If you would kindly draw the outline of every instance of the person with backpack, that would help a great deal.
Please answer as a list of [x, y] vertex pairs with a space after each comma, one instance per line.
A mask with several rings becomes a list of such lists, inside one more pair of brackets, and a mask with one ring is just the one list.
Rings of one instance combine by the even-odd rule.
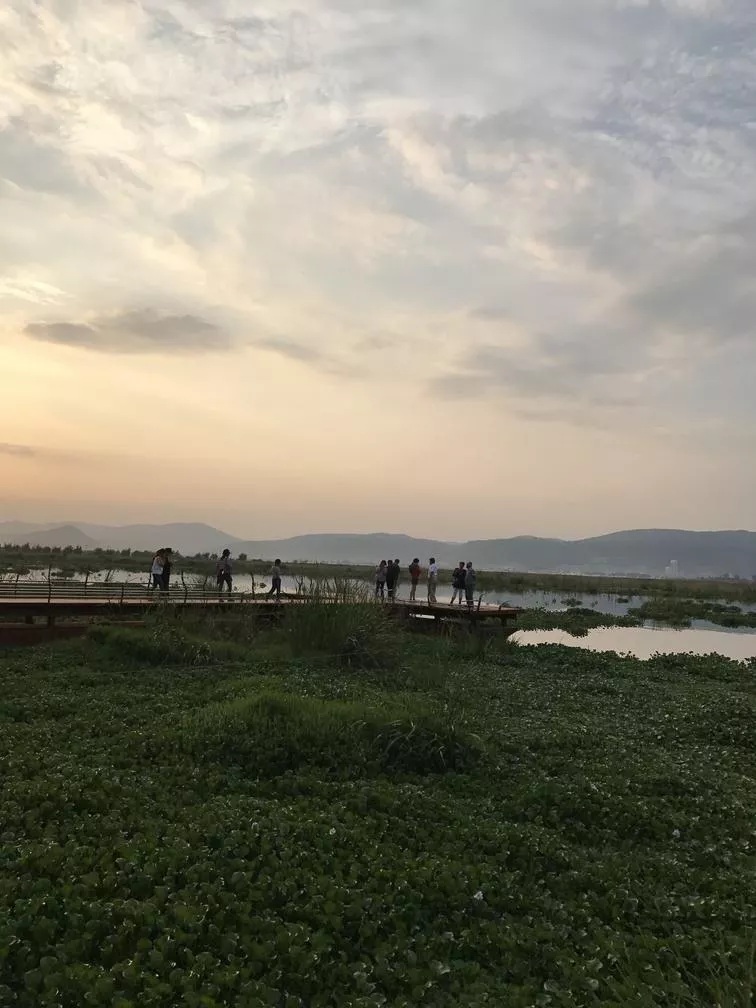
[[458, 566], [454, 570], [452, 576], [452, 595], [450, 604], [453, 606], [458, 596], [460, 605], [463, 603], [465, 592], [466, 571], [464, 562], [460, 562]]
[[376, 570], [375, 575], [375, 597], [384, 600], [385, 598], [385, 589], [387, 577], [387, 562], [382, 560]]
[[411, 587], [409, 599], [411, 601], [416, 601], [416, 593], [421, 573], [419, 558], [414, 558], [408, 569], [411, 580]]
[[224, 549], [216, 567], [216, 579], [218, 591], [222, 592], [225, 584], [229, 593], [232, 591], [232, 567], [229, 549]]
[[466, 566], [465, 577], [465, 594], [468, 607], [473, 609], [474, 600], [474, 596], [477, 577], [477, 574], [473, 566], [472, 562], [468, 562]]

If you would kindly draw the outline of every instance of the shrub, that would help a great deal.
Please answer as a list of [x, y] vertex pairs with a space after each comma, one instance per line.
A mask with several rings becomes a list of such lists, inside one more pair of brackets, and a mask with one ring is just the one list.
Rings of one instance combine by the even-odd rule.
[[250, 697], [210, 705], [187, 716], [171, 738], [196, 758], [241, 765], [262, 775], [276, 775], [310, 766], [343, 778], [378, 772], [402, 772], [424, 774], [463, 770], [474, 765], [482, 752], [475, 737], [462, 735], [450, 722], [426, 710], [396, 707], [377, 711], [364, 704], [327, 701], [270, 691]]

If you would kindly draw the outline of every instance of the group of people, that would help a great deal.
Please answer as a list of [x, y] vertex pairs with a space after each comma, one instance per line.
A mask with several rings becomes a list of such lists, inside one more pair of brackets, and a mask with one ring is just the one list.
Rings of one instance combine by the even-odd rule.
[[[224, 549], [216, 565], [216, 580], [218, 591], [222, 592], [226, 587], [229, 594], [233, 589], [232, 563], [229, 549]], [[282, 575], [281, 559], [276, 559], [270, 569], [271, 586], [266, 597], [274, 597], [279, 600], [281, 595]]]
[[[167, 592], [169, 588], [172, 565], [173, 550], [169, 548], [160, 548], [153, 556], [151, 568], [151, 589]], [[233, 570], [230, 549], [224, 549], [216, 564], [216, 584], [219, 592], [226, 590], [231, 593], [233, 589]], [[282, 574], [281, 559], [276, 559], [269, 572], [271, 579], [271, 586], [266, 596], [279, 599], [281, 595]]]
[[[452, 591], [451, 602], [452, 606], [458, 600], [460, 605], [465, 601], [469, 608], [473, 606], [477, 575], [472, 562], [461, 561], [452, 573]], [[394, 600], [398, 589], [401, 569], [399, 558], [392, 561], [382, 560], [376, 569], [375, 576], [375, 598]], [[435, 557], [430, 557], [427, 570], [427, 598], [429, 604], [437, 603], [437, 592], [439, 569]], [[422, 569], [418, 558], [414, 558], [408, 568], [410, 580], [410, 601], [416, 601], [417, 589], [422, 576]]]
[[[468, 607], [473, 607], [477, 575], [472, 563], [461, 561], [452, 573], [452, 593], [450, 604], [467, 602]], [[393, 601], [396, 597], [400, 579], [401, 567], [399, 559], [391, 561], [382, 560], [375, 571], [375, 598]], [[153, 557], [151, 571], [151, 585], [153, 589], [165, 592], [169, 591], [173, 552], [172, 548], [160, 548]], [[230, 549], [224, 549], [216, 564], [216, 584], [219, 592], [226, 590], [230, 593], [233, 589], [233, 572]], [[430, 557], [427, 569], [427, 599], [429, 604], [436, 604], [439, 569], [435, 557]], [[281, 595], [282, 573], [281, 559], [276, 559], [270, 570], [271, 586], [266, 596], [279, 599]], [[408, 568], [410, 583], [409, 601], [416, 601], [417, 591], [423, 572], [418, 558], [414, 558]]]
[[169, 588], [172, 566], [172, 556], [173, 552], [172, 548], [160, 548], [153, 556], [151, 568], [151, 585], [152, 589], [167, 592]]

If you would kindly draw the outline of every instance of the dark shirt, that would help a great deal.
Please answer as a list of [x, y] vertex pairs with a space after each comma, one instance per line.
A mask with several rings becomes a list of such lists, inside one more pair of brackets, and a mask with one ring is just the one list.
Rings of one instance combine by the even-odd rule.
[[453, 588], [460, 589], [465, 588], [466, 574], [464, 569], [456, 568], [453, 573], [452, 582]]
[[387, 587], [393, 587], [397, 582], [399, 574], [399, 570], [398, 566], [390, 562], [386, 570], [386, 583]]

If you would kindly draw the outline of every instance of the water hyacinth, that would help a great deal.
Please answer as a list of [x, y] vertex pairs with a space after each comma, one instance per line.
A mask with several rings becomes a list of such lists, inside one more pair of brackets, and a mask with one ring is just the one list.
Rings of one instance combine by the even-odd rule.
[[756, 793], [756, 668], [713, 657], [665, 656], [646, 662], [554, 646], [471, 653], [461, 645], [398, 634], [392, 643], [400, 663], [355, 664], [325, 652], [331, 621], [313, 651], [287, 645], [280, 632], [222, 625], [97, 634], [86, 642], [2, 655], [0, 836], [4, 858], [0, 889], [0, 1004], [16, 1008], [278, 1006], [506, 1006], [576, 1008], [615, 1005], [742, 1008], [753, 1001], [754, 905], [752, 879]]

